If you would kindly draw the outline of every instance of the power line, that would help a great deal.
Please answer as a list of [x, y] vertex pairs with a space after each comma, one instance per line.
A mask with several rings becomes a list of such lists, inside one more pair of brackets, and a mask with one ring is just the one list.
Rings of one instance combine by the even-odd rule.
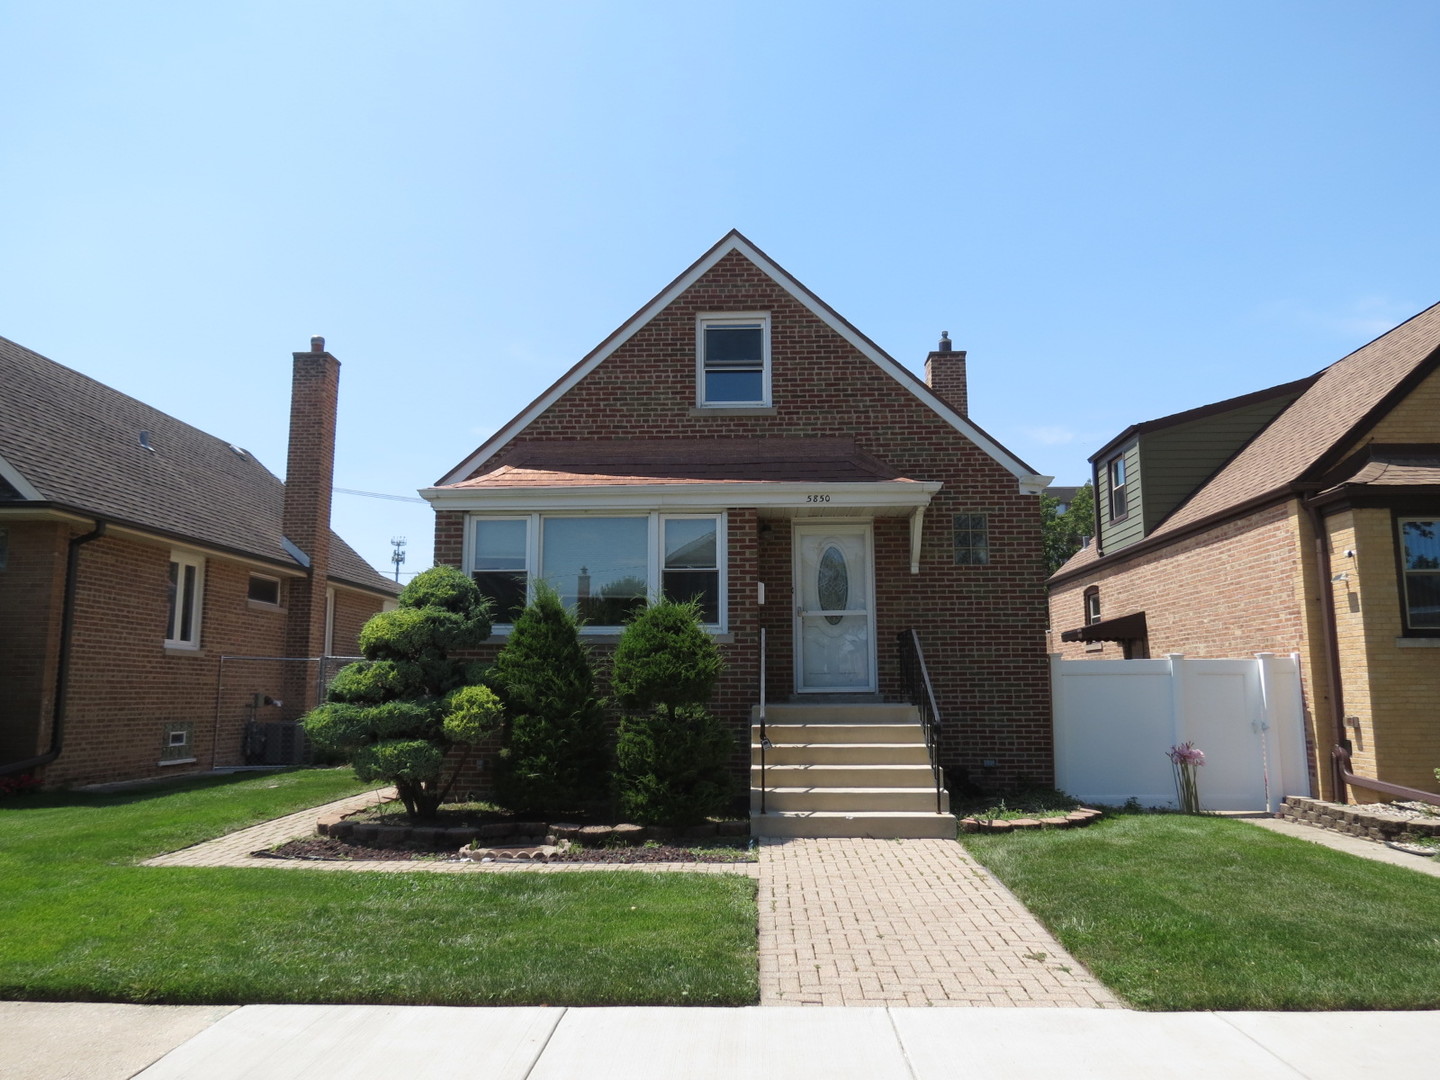
[[332, 487], [333, 492], [393, 501], [425, 504], [426, 500], [416, 497], [402, 496], [351, 489], [338, 487]]

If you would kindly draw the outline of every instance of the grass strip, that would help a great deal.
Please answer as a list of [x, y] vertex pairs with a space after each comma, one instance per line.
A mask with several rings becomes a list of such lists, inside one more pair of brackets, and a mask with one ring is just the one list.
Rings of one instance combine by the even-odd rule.
[[1392, 1010], [1440, 1008], [1440, 879], [1356, 857], [1225, 818], [1172, 815], [1121, 815], [1080, 830], [1047, 830], [1002, 836], [965, 836], [965, 846], [1024, 902], [1083, 964], [1131, 1005], [1147, 1010]]
[[754, 881], [746, 877], [625, 871], [550, 875], [333, 872], [280, 869], [143, 868], [135, 861], [360, 790], [344, 771], [305, 770], [107, 795], [39, 796], [0, 803], [0, 998], [174, 1003], [613, 1004], [750, 1004], [756, 1001]]

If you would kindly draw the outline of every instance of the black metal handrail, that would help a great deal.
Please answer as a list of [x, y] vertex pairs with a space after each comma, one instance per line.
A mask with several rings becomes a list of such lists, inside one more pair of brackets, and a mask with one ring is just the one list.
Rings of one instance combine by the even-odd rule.
[[941, 814], [943, 802], [943, 774], [938, 761], [938, 740], [943, 726], [917, 631], [912, 628], [899, 632], [897, 639], [900, 667], [908, 700], [918, 709], [936, 788], [936, 812]]
[[759, 693], [760, 747], [760, 813], [765, 815], [767, 786], [766, 769], [766, 751], [771, 745], [768, 737], [766, 723], [766, 631], [762, 627], [760, 634]]

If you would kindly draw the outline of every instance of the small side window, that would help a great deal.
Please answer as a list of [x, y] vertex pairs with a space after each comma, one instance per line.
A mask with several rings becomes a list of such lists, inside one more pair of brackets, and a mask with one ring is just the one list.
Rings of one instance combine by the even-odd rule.
[[165, 645], [172, 648], [199, 649], [204, 578], [204, 560], [199, 556], [185, 552], [173, 552], [170, 560], [167, 595], [168, 599], [167, 627]]
[[279, 579], [257, 574], [251, 574], [249, 578], [248, 599], [252, 602], [279, 607], [281, 600], [281, 583]]
[[1440, 517], [1399, 519], [1399, 529], [1406, 622], [1407, 630], [1433, 632], [1440, 629]]
[[1089, 586], [1084, 593], [1084, 621], [1087, 625], [1101, 622], [1101, 611], [1100, 598], [1098, 586]]
[[962, 513], [953, 516], [953, 541], [954, 561], [956, 565], [980, 566], [989, 564], [988, 515], [983, 513]]
[[1108, 467], [1110, 520], [1120, 520], [1128, 516], [1128, 497], [1125, 459], [1123, 455], [1110, 460]]

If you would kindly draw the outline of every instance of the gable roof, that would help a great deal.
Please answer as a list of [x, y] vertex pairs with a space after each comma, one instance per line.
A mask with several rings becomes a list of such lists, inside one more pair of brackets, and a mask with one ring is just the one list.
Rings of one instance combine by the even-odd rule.
[[732, 230], [500, 430], [436, 482], [435, 488], [462, 482], [543, 413], [732, 251], [739, 253], [843, 339], [907, 389], [923, 403], [1035, 493], [1049, 482], [967, 417], [955, 410], [913, 373], [906, 369], [736, 230]]
[[[1065, 579], [1113, 559], [1142, 553], [1227, 516], [1302, 492], [1305, 485], [1319, 488], [1352, 447], [1410, 392], [1419, 381], [1440, 367], [1440, 304], [1435, 304], [1307, 379], [1260, 393], [1266, 394], [1309, 382], [1304, 392], [1142, 539], [1102, 558], [1095, 543], [1085, 546], [1052, 575], [1051, 582]], [[1393, 468], [1375, 468], [1353, 478], [1350, 483], [1371, 485], [1422, 484], [1433, 483], [1430, 458], [1384, 455], [1375, 459]]]
[[1155, 529], [1151, 536], [1166, 535], [1227, 510], [1270, 495], [1279, 495], [1333, 466], [1338, 458], [1407, 393], [1411, 385], [1440, 362], [1440, 304], [1436, 304], [1321, 371], [1311, 386], [1194, 494]]
[[[37, 503], [178, 541], [210, 547], [294, 569], [302, 567], [282, 534], [283, 484], [249, 453], [0, 336], [0, 508]], [[393, 594], [393, 585], [332, 532], [330, 579]]]

